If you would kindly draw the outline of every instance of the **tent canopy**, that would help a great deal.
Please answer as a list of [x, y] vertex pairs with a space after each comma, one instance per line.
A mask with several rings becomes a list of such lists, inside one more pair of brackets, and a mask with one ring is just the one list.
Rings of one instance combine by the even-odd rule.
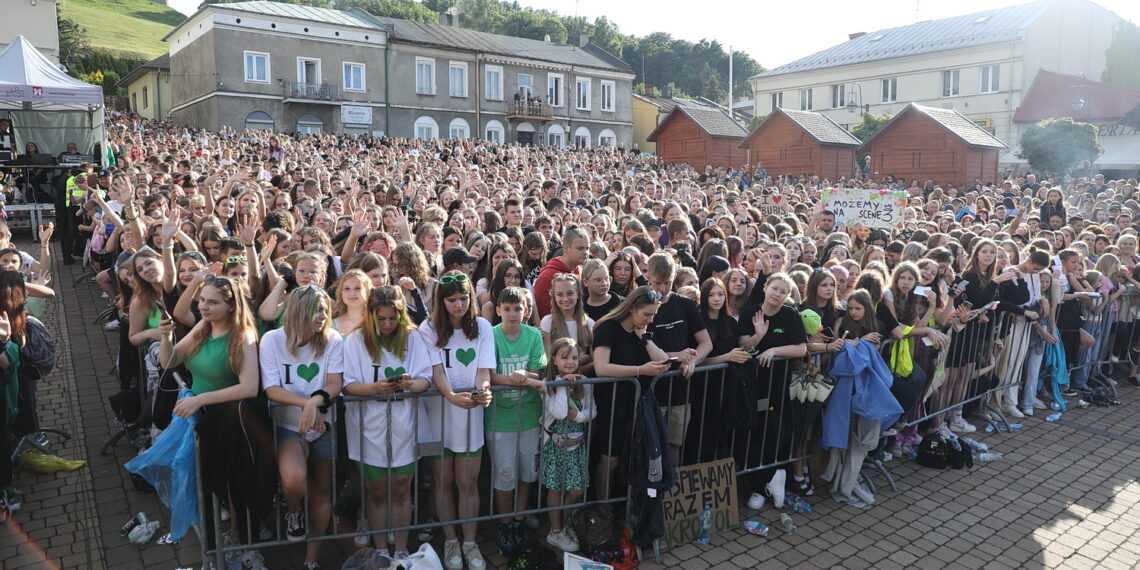
[[89, 110], [89, 106], [103, 106], [103, 92], [101, 87], [89, 84], [69, 76], [58, 68], [44, 56], [23, 36], [17, 37], [0, 55], [0, 108], [19, 108], [41, 110]]

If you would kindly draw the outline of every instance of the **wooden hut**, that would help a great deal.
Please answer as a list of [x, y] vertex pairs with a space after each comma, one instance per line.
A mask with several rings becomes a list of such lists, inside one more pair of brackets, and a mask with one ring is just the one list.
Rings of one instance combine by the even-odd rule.
[[976, 178], [986, 182], [998, 181], [998, 163], [1000, 155], [1007, 145], [955, 110], [929, 107], [911, 103], [859, 149], [870, 153], [873, 177], [878, 181], [889, 175], [895, 178], [930, 180], [940, 184], [967, 184]]
[[856, 171], [855, 150], [862, 144], [860, 140], [822, 113], [796, 110], [776, 109], [740, 143], [740, 148], [749, 150], [752, 167], [763, 167], [769, 176], [813, 174], [825, 179], [835, 180], [841, 177], [852, 177]]
[[665, 163], [687, 163], [696, 169], [703, 170], [708, 166], [731, 168], [738, 168], [748, 163], [747, 151], [737, 147], [748, 133], [746, 127], [719, 108], [700, 108], [677, 105], [647, 138], [657, 144], [657, 154]]

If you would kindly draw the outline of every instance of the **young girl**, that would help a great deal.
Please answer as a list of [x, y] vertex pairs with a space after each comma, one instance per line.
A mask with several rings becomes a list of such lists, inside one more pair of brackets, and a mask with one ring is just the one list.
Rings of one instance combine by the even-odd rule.
[[605, 263], [598, 259], [589, 259], [584, 265], [582, 271], [582, 279], [586, 293], [586, 297], [584, 301], [584, 308], [587, 316], [597, 322], [621, 302], [622, 298], [610, 292], [610, 285], [611, 279], [608, 273]]
[[[541, 319], [539, 328], [548, 351], [554, 340], [565, 337], [574, 338], [579, 346], [585, 351], [592, 345], [592, 332], [595, 322], [585, 314], [580, 292], [581, 288], [579, 279], [574, 274], [559, 274], [554, 277], [551, 287], [552, 312]], [[592, 370], [592, 358], [586, 352], [578, 362], [586, 375]]]
[[335, 289], [335, 302], [332, 315], [332, 327], [344, 337], [360, 326], [364, 320], [367, 308], [367, 301], [373, 287], [372, 281], [361, 269], [349, 269], [338, 282]]
[[637, 287], [636, 278], [638, 272], [632, 257], [629, 253], [624, 251], [613, 254], [613, 258], [609, 263], [609, 272], [611, 277], [610, 292], [624, 298], [628, 296], [633, 288]]
[[745, 271], [739, 268], [732, 268], [725, 275], [724, 282], [726, 286], [728, 295], [724, 309], [728, 316], [735, 320], [739, 318], [741, 311], [749, 298], [749, 278]]
[[[588, 485], [587, 425], [597, 415], [592, 384], [574, 384], [569, 386], [547, 388], [543, 415], [544, 438], [541, 473], [543, 485], [547, 488], [547, 504], [554, 507], [576, 503], [581, 499]], [[563, 337], [554, 340], [548, 352], [548, 364], [544, 377], [547, 382], [569, 381], [573, 382], [583, 377], [579, 370], [580, 347], [573, 338]], [[551, 530], [545, 541], [563, 551], [576, 552], [579, 546], [574, 537], [563, 530], [563, 513], [559, 510], [550, 511]]]
[[[393, 286], [384, 286], [371, 291], [363, 325], [349, 335], [344, 344], [344, 393], [353, 396], [383, 395], [347, 405], [346, 420], [349, 458], [358, 463], [364, 481], [366, 510], [370, 529], [382, 529], [409, 525], [411, 521], [411, 481], [415, 470], [417, 437], [416, 416], [422, 406], [418, 400], [396, 399], [382, 397], [400, 391], [419, 393], [429, 389], [432, 366], [428, 348], [408, 315], [402, 290]], [[395, 558], [407, 557], [408, 532], [394, 533]], [[385, 533], [373, 534], [377, 549], [386, 555]]]
[[512, 257], [500, 262], [495, 272], [487, 293], [491, 299], [481, 305], [481, 315], [493, 325], [497, 325], [501, 320], [496, 313], [494, 299], [498, 298], [499, 293], [507, 287], [524, 287], [524, 271], [522, 265]]
[[[303, 253], [296, 260], [294, 272], [295, 283], [297, 288], [313, 285], [319, 287], [324, 285], [327, 261], [325, 256], [317, 253]], [[273, 288], [260, 307], [258, 316], [264, 321], [271, 322], [278, 321], [284, 313], [287, 304], [286, 289], [289, 284], [285, 278], [278, 278]]]
[[[478, 516], [480, 502], [478, 487], [484, 437], [484, 409], [491, 403], [491, 372], [496, 366], [494, 336], [491, 323], [476, 315], [474, 295], [469, 276], [458, 271], [451, 271], [440, 277], [431, 318], [425, 322], [419, 333], [425, 344], [431, 348], [433, 381], [443, 398], [431, 398], [426, 401], [430, 428], [442, 436], [443, 447], [442, 456], [433, 457], [434, 498], [440, 521], [455, 520], [458, 511], [459, 518], [468, 519]], [[461, 570], [465, 559], [470, 568], [483, 568], [485, 564], [476, 542], [476, 522], [462, 524], [464, 542], [461, 547], [454, 524], [445, 526], [444, 563], [449, 570]]]
[[[340, 393], [343, 368], [342, 337], [329, 327], [330, 299], [322, 288], [309, 286], [295, 290], [290, 294], [283, 327], [266, 333], [259, 344], [263, 386], [268, 399], [283, 405], [273, 408], [278, 446], [278, 467], [286, 503], [286, 538], [292, 542], [305, 540], [307, 527], [302, 502], [307, 496], [309, 518], [318, 535], [326, 534], [331, 518], [331, 464], [335, 455], [329, 421], [330, 402]], [[307, 569], [317, 564], [321, 541], [307, 543], [305, 562]]]
[[1031, 323], [1032, 334], [1030, 340], [1025, 368], [1026, 372], [1025, 382], [1020, 391], [1020, 406], [1024, 415], [1033, 415], [1035, 409], [1043, 409], [1047, 406], [1037, 400], [1037, 396], [1042, 361], [1047, 351], [1060, 342], [1053, 312], [1055, 292], [1053, 274], [1049, 269], [1042, 269], [1037, 275], [1040, 286], [1040, 296], [1036, 303], [1029, 305], [1040, 314], [1040, 318]]

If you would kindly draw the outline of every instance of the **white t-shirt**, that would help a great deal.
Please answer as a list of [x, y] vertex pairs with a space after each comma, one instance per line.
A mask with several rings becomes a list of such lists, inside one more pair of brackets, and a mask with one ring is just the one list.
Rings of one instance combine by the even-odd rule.
[[[327, 374], [343, 373], [343, 342], [339, 334], [330, 333], [327, 345], [321, 357], [316, 357], [314, 347], [307, 345], [296, 349], [297, 356], [293, 356], [287, 348], [285, 330], [277, 329], [266, 333], [260, 342], [259, 355], [262, 385], [264, 389], [276, 386], [306, 398], [311, 397], [312, 393], [325, 388]], [[273, 414], [278, 426], [297, 432], [302, 409], [297, 406], [273, 406]], [[321, 415], [325, 421], [329, 421], [329, 412]]]
[[[552, 331], [552, 320], [553, 314], [549, 314], [541, 318], [539, 327], [542, 333], [550, 335]], [[567, 334], [570, 338], [577, 340], [578, 336], [577, 322], [566, 320]], [[593, 330], [595, 323], [593, 319], [586, 317], [587, 328]], [[584, 351], [591, 347], [579, 347]]]
[[[381, 399], [365, 402], [351, 402], [346, 405], [346, 426], [349, 458], [379, 467], [398, 467], [410, 464], [417, 459], [416, 441], [430, 441], [430, 433], [426, 433], [428, 418], [421, 399], [413, 398], [385, 401]], [[362, 331], [357, 329], [344, 340], [344, 380], [346, 386], [353, 383], [373, 383], [394, 375], [406, 373], [415, 378], [432, 379], [431, 358], [427, 347], [419, 334], [412, 333], [408, 337], [403, 359], [382, 348], [380, 361], [374, 363], [364, 344]], [[415, 431], [417, 424], [421, 427], [419, 437]]]
[[[437, 335], [432, 328], [430, 321], [425, 321], [419, 330], [425, 345], [429, 347], [432, 364], [442, 364], [451, 387], [455, 392], [475, 388], [478, 369], [484, 368], [494, 371], [497, 364], [492, 324], [481, 317], [477, 317], [478, 331], [476, 339], [468, 339], [462, 331], [453, 331], [444, 349], [436, 348]], [[440, 395], [425, 399], [433, 436], [438, 442], [441, 432], [444, 446], [454, 452], [465, 453], [479, 450], [484, 445], [484, 408], [478, 407], [466, 410], [446, 402]]]

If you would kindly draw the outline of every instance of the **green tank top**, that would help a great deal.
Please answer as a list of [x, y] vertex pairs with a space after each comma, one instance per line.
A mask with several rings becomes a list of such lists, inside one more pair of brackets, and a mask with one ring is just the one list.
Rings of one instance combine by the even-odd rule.
[[193, 377], [192, 391], [197, 395], [222, 389], [235, 385], [239, 382], [238, 376], [229, 364], [229, 350], [228, 345], [230, 333], [218, 337], [209, 339], [204, 343], [199, 351], [185, 362]]
[[156, 304], [148, 315], [147, 321], [148, 329], [156, 329], [160, 327], [161, 323], [161, 312], [158, 306]]

